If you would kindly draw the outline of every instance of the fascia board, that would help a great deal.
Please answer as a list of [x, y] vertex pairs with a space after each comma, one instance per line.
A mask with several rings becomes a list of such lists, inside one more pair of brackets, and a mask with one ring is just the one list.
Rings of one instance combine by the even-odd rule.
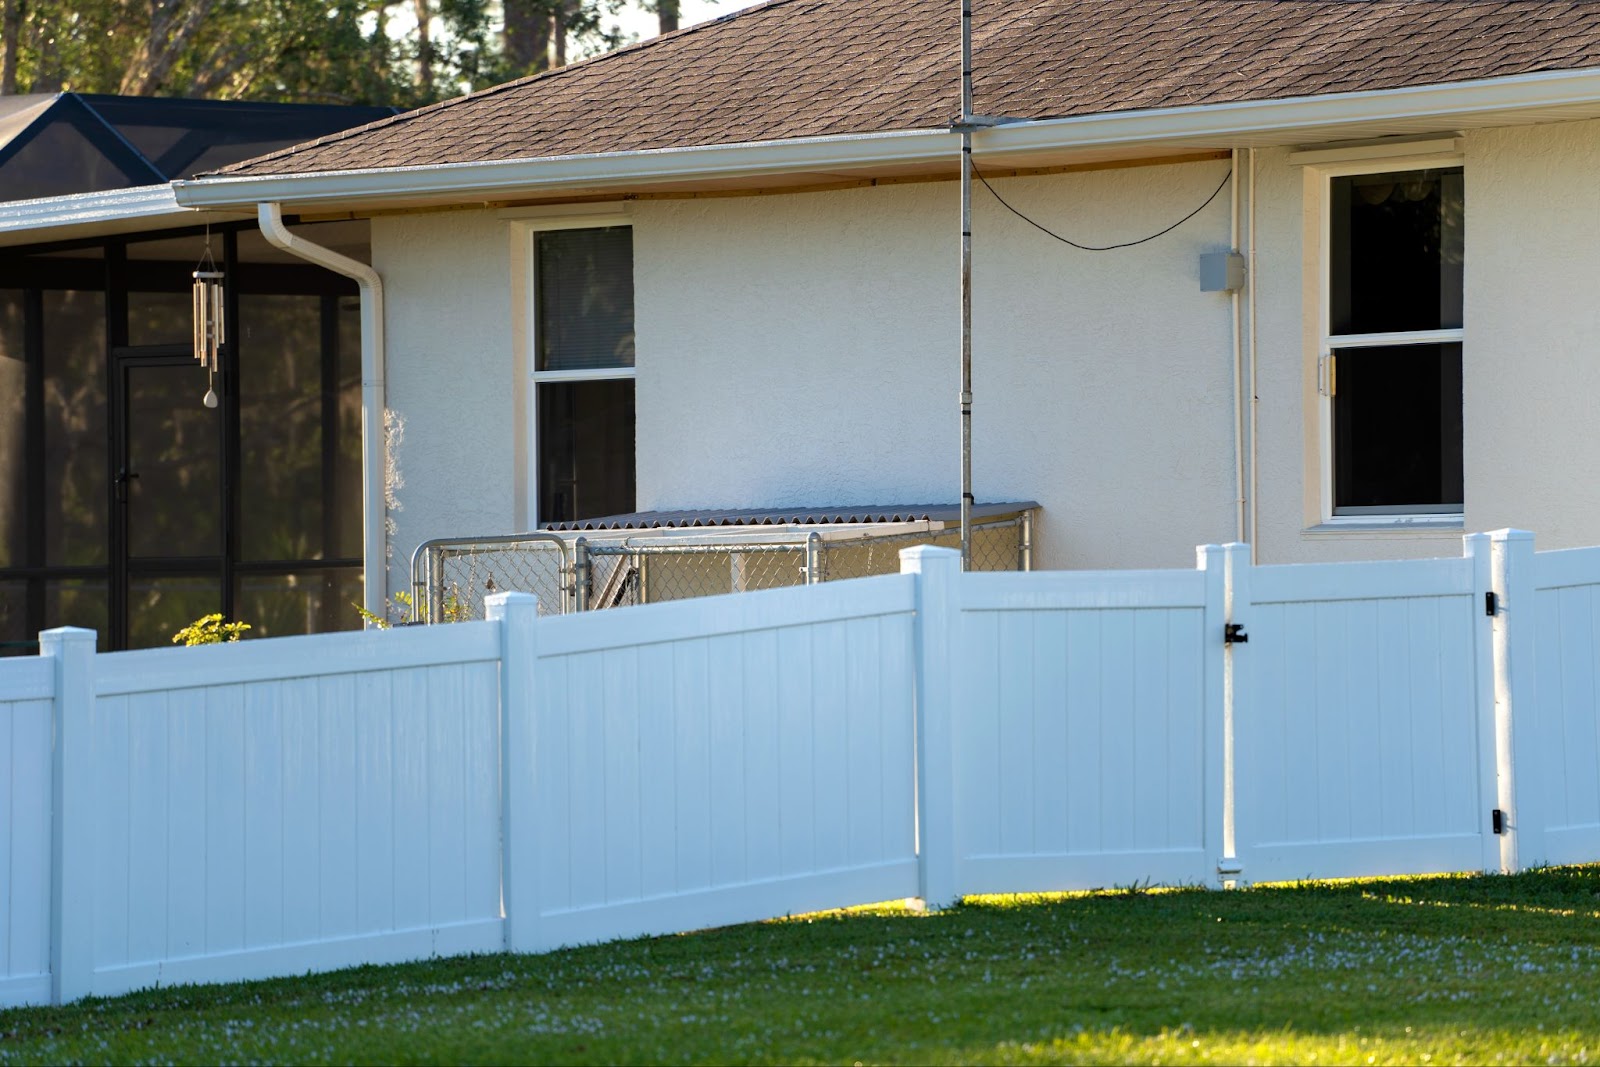
[[733, 178], [889, 164], [912, 164], [951, 160], [959, 149], [959, 137], [946, 130], [917, 130], [886, 133], [601, 154], [529, 158], [502, 161], [237, 178], [223, 177], [174, 182], [178, 203], [192, 207], [244, 206], [266, 201], [283, 203], [401, 197], [493, 194], [504, 191], [672, 181], [704, 177]]
[[1453, 119], [1496, 113], [1510, 117], [1518, 112], [1585, 105], [1600, 107], [1600, 69], [1538, 73], [1511, 77], [1397, 89], [1111, 113], [1008, 124], [974, 134], [975, 149], [997, 155], [1058, 149], [1202, 142], [1245, 146], [1256, 138], [1281, 144], [1295, 137], [1314, 137], [1320, 130], [1408, 120], [1435, 120], [1446, 126]]
[[[190, 207], [248, 207], [258, 203], [351, 202], [409, 197], [471, 200], [514, 190], [522, 192], [776, 174], [950, 161], [960, 148], [957, 134], [936, 129], [605, 154], [529, 158], [504, 161], [250, 177], [222, 177], [173, 182], [178, 204]], [[974, 150], [999, 162], [1009, 155], [1109, 147], [1205, 145], [1226, 147], [1294, 143], [1333, 129], [1352, 136], [1364, 124], [1428, 121], [1444, 127], [1457, 119], [1586, 106], [1600, 110], [1600, 69], [1551, 72], [1397, 89], [1111, 113], [1011, 123], [975, 133]]]

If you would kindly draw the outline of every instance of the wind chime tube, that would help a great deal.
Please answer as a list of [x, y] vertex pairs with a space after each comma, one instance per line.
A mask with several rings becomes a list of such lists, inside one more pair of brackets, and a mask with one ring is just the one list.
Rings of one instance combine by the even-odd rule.
[[215, 373], [219, 368], [219, 358], [220, 348], [225, 340], [225, 316], [224, 291], [219, 278], [211, 288], [212, 306], [212, 313], [211, 317], [213, 334], [209, 348], [210, 370]]
[[222, 272], [214, 271], [193, 272], [194, 356], [208, 372], [208, 389], [202, 400], [205, 407], [216, 408], [219, 402], [214, 387], [214, 377], [219, 368], [219, 351], [225, 337], [225, 310]]

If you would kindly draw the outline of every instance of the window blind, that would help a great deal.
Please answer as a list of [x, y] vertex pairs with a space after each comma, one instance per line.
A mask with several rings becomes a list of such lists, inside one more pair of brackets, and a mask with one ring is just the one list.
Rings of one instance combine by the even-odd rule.
[[546, 231], [536, 234], [538, 370], [549, 371], [629, 367], [634, 366], [634, 300], [631, 226]]

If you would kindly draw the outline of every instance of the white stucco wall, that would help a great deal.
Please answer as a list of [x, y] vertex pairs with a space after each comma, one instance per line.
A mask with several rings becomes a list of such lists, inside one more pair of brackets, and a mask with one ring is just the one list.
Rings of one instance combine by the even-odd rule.
[[[633, 202], [638, 357], [638, 506], [643, 509], [954, 501], [958, 482], [957, 190], [951, 182], [789, 195]], [[975, 484], [980, 500], [1037, 499], [1043, 504], [1038, 561], [1044, 567], [1190, 566], [1194, 544], [1235, 536], [1229, 300], [1199, 291], [1197, 256], [1228, 244], [1228, 193], [1179, 230], [1146, 246], [1101, 255], [1065, 248], [1008, 214], [980, 186], [975, 195]], [[1472, 132], [1467, 136], [1466, 529], [1528, 526], [1549, 546], [1600, 542], [1600, 505], [1584, 474], [1600, 463], [1591, 396], [1600, 380], [1592, 263], [1600, 221], [1600, 123]], [[373, 221], [373, 258], [389, 289], [389, 403], [406, 421], [392, 588], [402, 588], [404, 559], [423, 537], [510, 532], [519, 523], [515, 421], [522, 416], [515, 352], [511, 221], [486, 211], [380, 218]], [[1460, 532], [1319, 532], [1314, 318], [1316, 246], [1302, 170], [1279, 148], [1258, 154], [1259, 559], [1275, 562], [1457, 554]], [[1037, 220], [1088, 244], [1148, 235], [1192, 209], [1214, 189], [1227, 164], [1218, 161], [999, 180], [1000, 192]]]
[[[639, 500], [640, 508], [955, 501], [959, 485], [957, 188], [941, 183], [788, 196], [642, 203], [634, 208], [639, 341]], [[975, 492], [981, 501], [1036, 499], [1043, 503], [1039, 564], [1046, 566], [1184, 566], [1196, 540], [1232, 537], [1231, 376], [1228, 299], [1198, 291], [1198, 255], [1227, 245], [1227, 194], [1181, 231], [1148, 247], [1101, 255], [1072, 250], [1025, 226], [979, 188], [975, 201]], [[1000, 191], [1020, 209], [1086, 243], [1105, 243], [1153, 232], [1192, 209], [1214, 190], [1227, 165], [1213, 162], [997, 181]]]
[[1466, 523], [1474, 529], [1520, 526], [1535, 531], [1540, 547], [1557, 548], [1600, 543], [1600, 319], [1600, 122], [1581, 122], [1473, 133], [1467, 140], [1466, 416]]
[[401, 508], [390, 516], [394, 525], [389, 572], [389, 591], [409, 590], [409, 555], [421, 540], [440, 536], [513, 532], [514, 424], [518, 416], [512, 360], [512, 299], [506, 224], [491, 212], [448, 212], [376, 218], [372, 226], [372, 263], [384, 279], [386, 293], [387, 407], [403, 421], [403, 438], [392, 460], [405, 484], [394, 491]]

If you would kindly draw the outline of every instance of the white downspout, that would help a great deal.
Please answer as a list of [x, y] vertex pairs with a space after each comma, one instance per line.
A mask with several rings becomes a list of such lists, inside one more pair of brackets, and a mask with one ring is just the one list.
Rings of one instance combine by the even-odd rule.
[[297, 257], [355, 280], [360, 290], [361, 354], [363, 578], [363, 600], [366, 610], [384, 618], [387, 582], [384, 415], [385, 393], [384, 297], [381, 276], [370, 266], [292, 234], [283, 223], [280, 203], [258, 203], [258, 224], [267, 242]]
[[[1243, 378], [1241, 295], [1236, 287], [1230, 294], [1232, 338], [1233, 385], [1233, 433], [1236, 497], [1235, 501], [1236, 523], [1235, 542], [1249, 541], [1249, 532], [1246, 521], [1246, 503]], [[1230, 251], [1236, 255], [1240, 252], [1241, 201], [1240, 184], [1240, 150], [1236, 148], [1232, 151], [1230, 242]]]

